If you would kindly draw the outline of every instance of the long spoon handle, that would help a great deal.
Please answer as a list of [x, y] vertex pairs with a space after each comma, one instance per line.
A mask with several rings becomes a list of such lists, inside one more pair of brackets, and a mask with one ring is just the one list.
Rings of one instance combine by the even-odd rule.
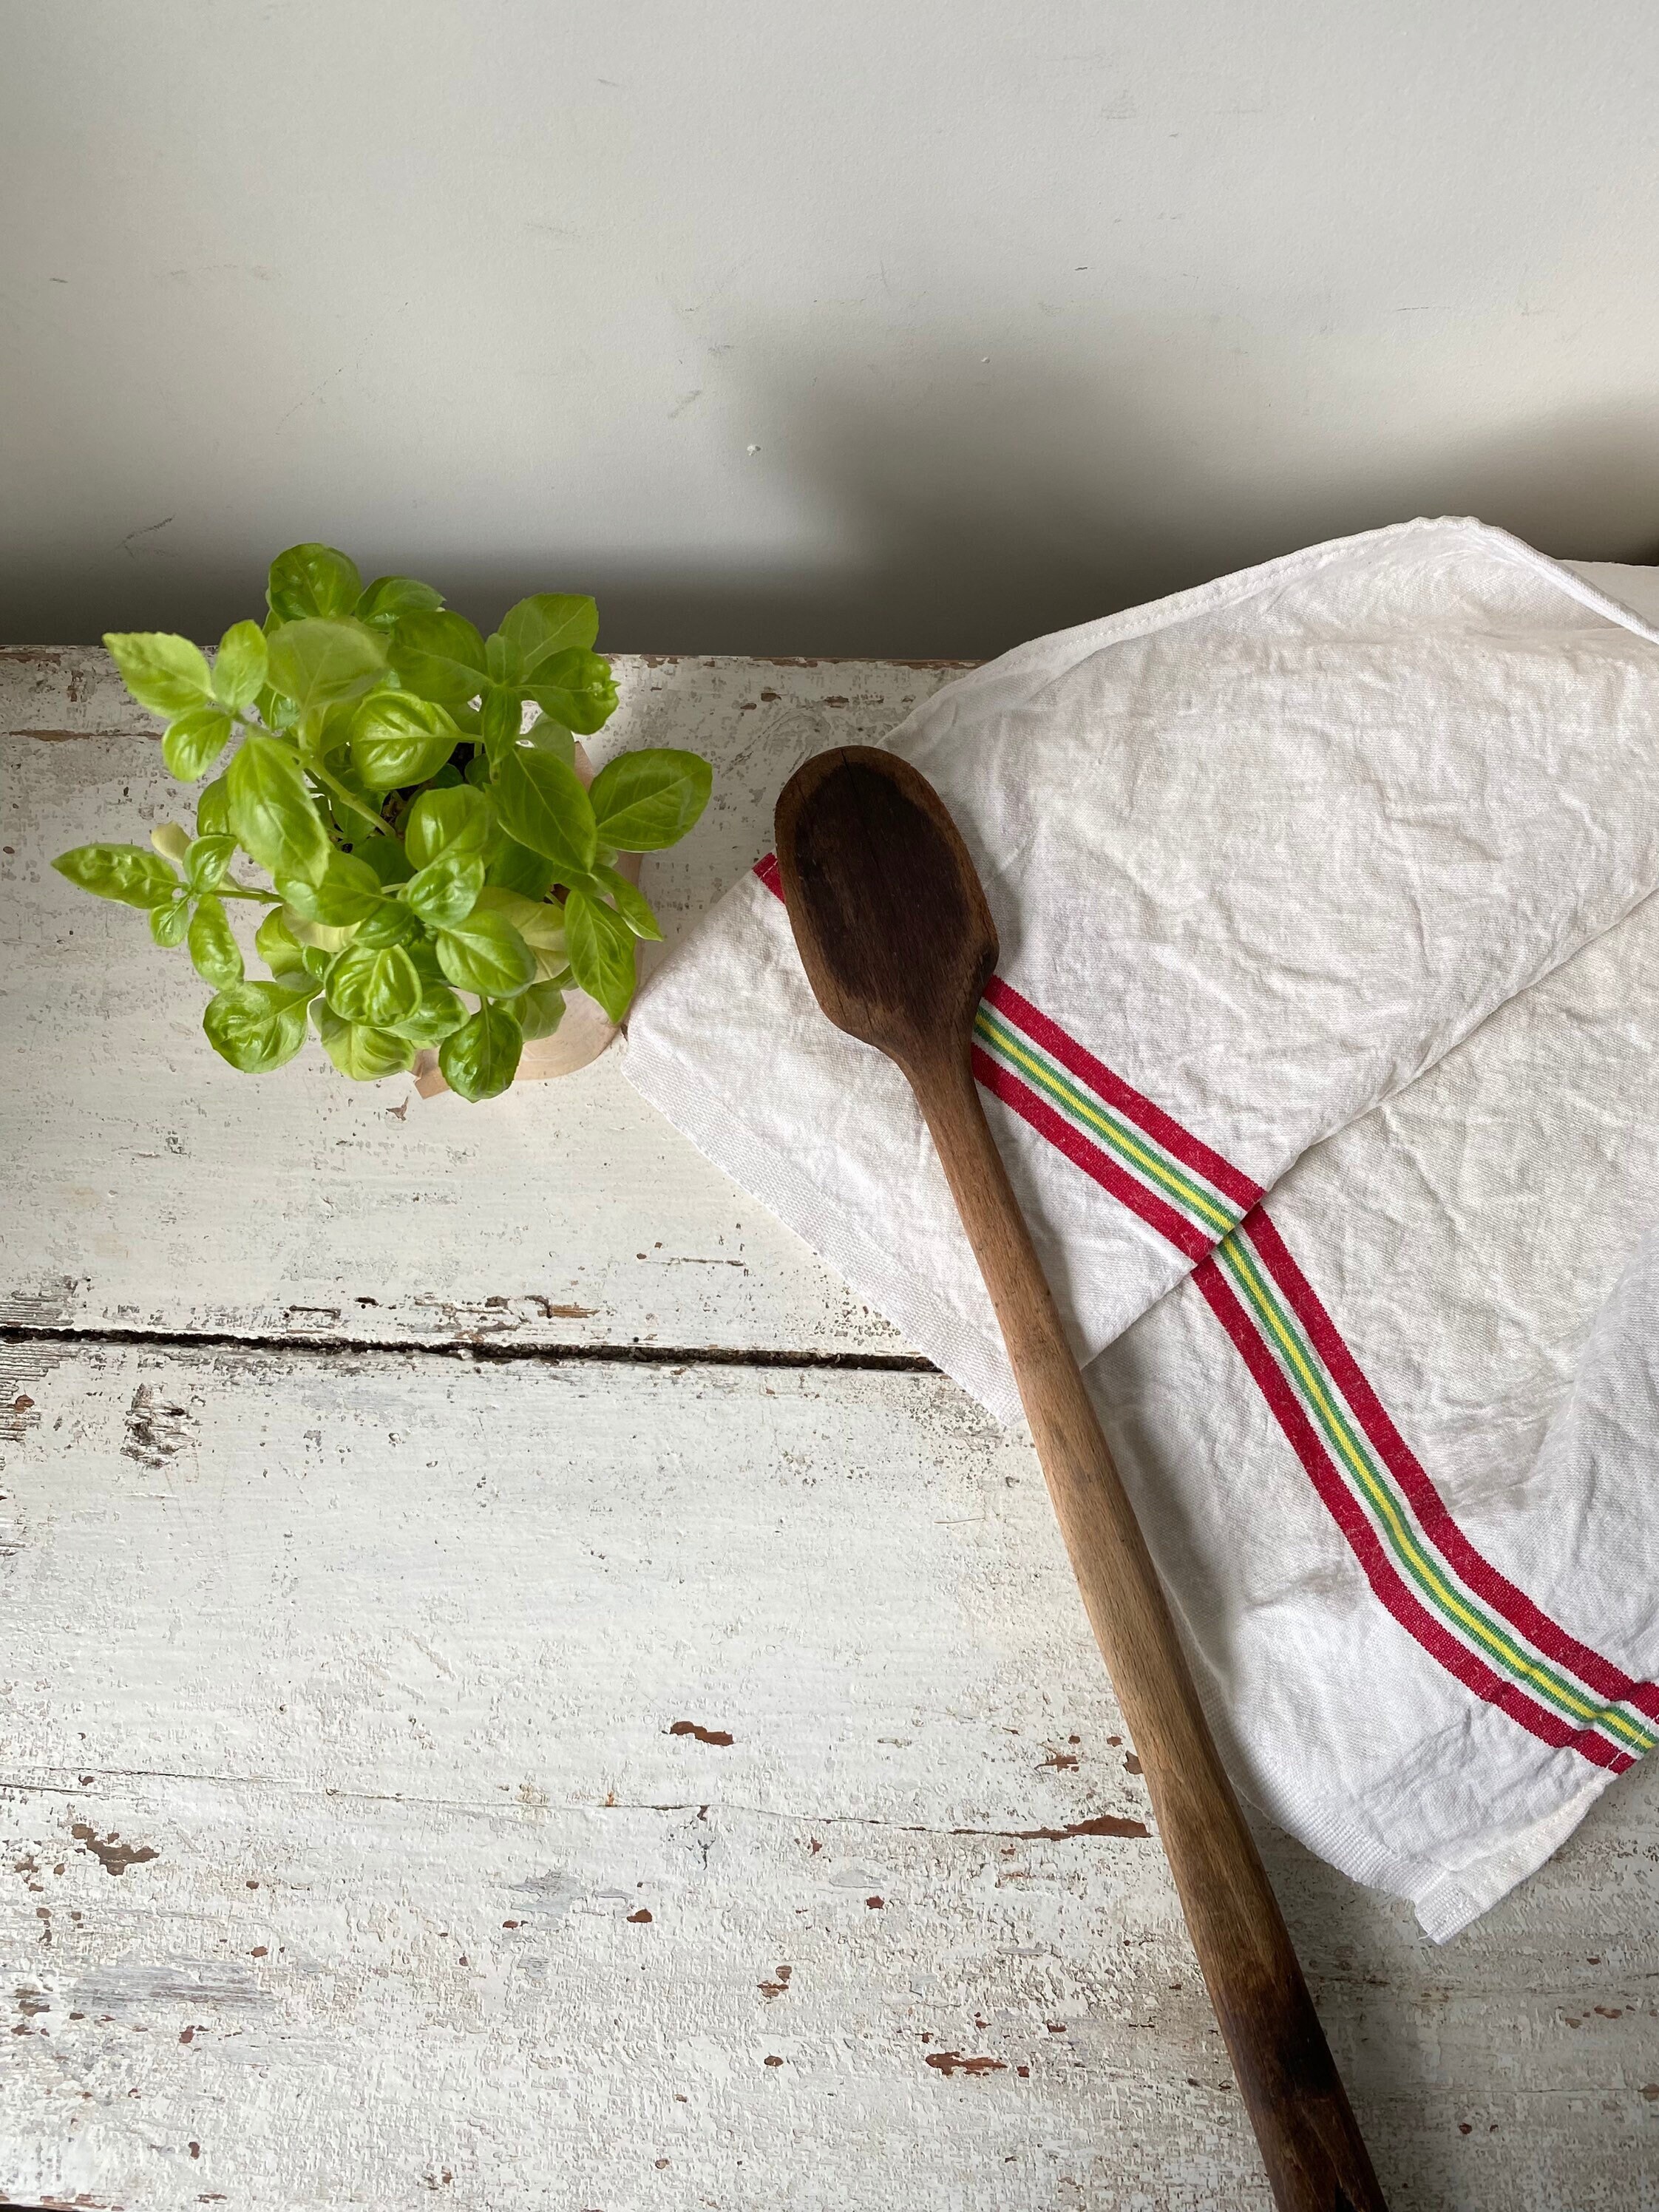
[[1382, 2197], [1260, 1857], [1216, 1751], [1152, 1562], [1117, 1474], [979, 1099], [965, 1048], [906, 1069], [932, 1133], [996, 1314], [1084, 1602], [1144, 1770], [1163, 1844], [1174, 1874], [1186, 1920], [1281, 2212], [1386, 2212]]

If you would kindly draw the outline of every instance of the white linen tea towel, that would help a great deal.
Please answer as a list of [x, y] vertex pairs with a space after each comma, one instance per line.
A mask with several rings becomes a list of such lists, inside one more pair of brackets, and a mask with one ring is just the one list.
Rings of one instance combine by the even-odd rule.
[[[1659, 1132], [1659, 632], [1635, 607], [1627, 571], [1572, 572], [1478, 522], [1423, 521], [1324, 546], [1022, 648], [936, 694], [888, 740], [935, 782], [975, 855], [998, 924], [1003, 957], [977, 1020], [975, 1065], [1010, 1168], [1183, 1627], [1218, 1736], [1240, 1788], [1341, 1869], [1412, 1899], [1431, 1933], [1449, 1935], [1536, 1866], [1659, 1729], [1653, 1586], [1659, 1423], [1652, 1267], [1641, 1239]], [[811, 1242], [922, 1349], [1005, 1419], [1018, 1409], [988, 1304], [908, 1091], [890, 1064], [827, 1024], [806, 988], [771, 873], [763, 863], [646, 987], [631, 1022], [625, 1072], [708, 1152]]]

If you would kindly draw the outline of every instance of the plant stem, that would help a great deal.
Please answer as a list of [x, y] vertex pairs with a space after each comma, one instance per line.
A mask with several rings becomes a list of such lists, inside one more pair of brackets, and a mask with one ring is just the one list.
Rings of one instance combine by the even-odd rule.
[[375, 831], [383, 836], [392, 836], [393, 833], [380, 815], [362, 801], [319, 763], [313, 760], [305, 760], [303, 763], [308, 774], [323, 785], [335, 799], [369, 822]]
[[222, 882], [216, 889], [215, 895], [223, 898], [229, 898], [267, 903], [282, 903], [280, 895]]

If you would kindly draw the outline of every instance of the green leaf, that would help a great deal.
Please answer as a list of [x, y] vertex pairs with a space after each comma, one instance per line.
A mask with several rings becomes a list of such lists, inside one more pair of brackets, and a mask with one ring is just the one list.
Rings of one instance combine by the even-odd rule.
[[422, 1000], [422, 981], [408, 952], [400, 945], [377, 947], [354, 942], [339, 955], [326, 975], [326, 994], [330, 1007], [344, 1020], [380, 1029], [406, 1020], [415, 1012]]
[[488, 1001], [459, 1028], [444, 1040], [439, 1049], [440, 1067], [453, 1091], [474, 1103], [501, 1093], [510, 1085], [518, 1066], [523, 1042], [523, 1033], [511, 1010]]
[[491, 815], [489, 803], [480, 792], [464, 785], [446, 789], [424, 791], [415, 799], [402, 823], [404, 849], [417, 869], [447, 854], [483, 857], [490, 839]]
[[550, 754], [514, 747], [505, 753], [499, 763], [495, 789], [500, 818], [507, 833], [519, 842], [551, 860], [562, 877], [567, 872], [580, 877], [592, 866], [599, 842], [593, 808], [574, 771]]
[[543, 714], [526, 735], [522, 742], [533, 750], [547, 751], [573, 768], [574, 760], [574, 741], [570, 728]]
[[143, 909], [161, 907], [173, 899], [179, 889], [179, 877], [171, 864], [154, 851], [131, 845], [94, 844], [78, 848], [57, 857], [51, 866], [70, 881], [98, 896]]
[[431, 586], [410, 578], [393, 575], [377, 578], [364, 589], [353, 611], [357, 619], [378, 629], [389, 630], [405, 617], [441, 608], [444, 596]]
[[231, 736], [234, 726], [229, 712], [216, 707], [196, 707], [174, 719], [162, 738], [162, 754], [167, 767], [177, 779], [189, 783], [198, 780], [216, 761]]
[[219, 897], [210, 893], [198, 900], [188, 928], [188, 945], [192, 963], [202, 979], [218, 988], [241, 981], [245, 971], [242, 957]]
[[150, 840], [152, 848], [174, 866], [182, 866], [192, 842], [187, 830], [179, 823], [169, 822], [157, 825], [152, 831]]
[[486, 652], [482, 636], [471, 623], [452, 611], [411, 614], [399, 622], [392, 646], [392, 665], [404, 685], [424, 699], [459, 708], [482, 691], [486, 679]]
[[592, 879], [609, 892], [619, 915], [634, 937], [661, 942], [662, 933], [653, 911], [638, 888], [617, 869], [600, 863], [592, 871]]
[[481, 732], [486, 750], [494, 762], [506, 749], [517, 744], [522, 720], [522, 711], [518, 690], [491, 684], [483, 695], [481, 719]]
[[266, 915], [255, 933], [255, 949], [276, 976], [306, 972], [302, 950], [292, 934], [280, 908], [274, 908]]
[[558, 872], [553, 861], [502, 834], [486, 866], [486, 885], [503, 888], [538, 901], [552, 885]]
[[198, 836], [186, 848], [183, 862], [187, 884], [191, 890], [199, 893], [216, 890], [223, 880], [236, 848], [235, 839], [228, 835]]
[[501, 887], [488, 886], [478, 894], [477, 909], [497, 914], [518, 932], [534, 950], [547, 949], [562, 951], [564, 945], [564, 910], [559, 904], [526, 896]]
[[258, 623], [246, 619], [230, 627], [222, 636], [213, 665], [211, 679], [214, 696], [223, 707], [236, 711], [245, 711], [255, 700], [266, 680], [267, 648], [265, 637]]
[[283, 1064], [299, 1051], [304, 1041], [307, 993], [274, 982], [239, 982], [218, 991], [204, 1010], [202, 1025], [214, 1050], [242, 1073], [263, 1073]]
[[296, 878], [279, 877], [276, 886], [286, 906], [301, 919], [334, 928], [349, 927], [368, 919], [384, 902], [379, 878], [360, 859], [331, 848], [320, 880], [314, 883]]
[[441, 982], [426, 981], [421, 1005], [411, 1017], [395, 1024], [397, 1033], [421, 1049], [435, 1048], [468, 1018], [466, 1007], [453, 990]]
[[294, 702], [302, 717], [317, 714], [334, 703], [360, 696], [384, 678], [387, 659], [386, 643], [377, 633], [354, 621], [312, 617], [284, 623], [267, 640], [270, 682], [280, 695]]
[[580, 649], [553, 655], [538, 669], [533, 683], [526, 686], [527, 695], [554, 720], [583, 735], [595, 732], [610, 717], [617, 705], [617, 690], [609, 663], [596, 653]]
[[574, 978], [565, 951], [562, 947], [556, 951], [535, 948], [538, 984], [551, 983], [562, 992], [574, 985]]
[[308, 543], [293, 546], [277, 556], [269, 570], [267, 599], [272, 613], [283, 624], [313, 617], [332, 617], [351, 614], [362, 593], [361, 576], [354, 562], [345, 555], [320, 544]]
[[149, 918], [151, 937], [157, 945], [167, 949], [175, 948], [184, 942], [190, 922], [190, 908], [187, 900], [181, 898], [150, 908]]
[[562, 991], [547, 983], [537, 983], [514, 1001], [514, 1011], [518, 1017], [526, 1041], [552, 1035], [558, 1027], [566, 1006]]
[[479, 856], [451, 852], [428, 864], [411, 879], [404, 893], [405, 902], [426, 922], [436, 927], [450, 927], [461, 921], [472, 911], [484, 881], [484, 864]]
[[103, 642], [115, 660], [128, 690], [138, 702], [155, 713], [171, 716], [211, 702], [211, 682], [205, 658], [192, 642], [170, 633], [106, 634]]
[[292, 748], [276, 738], [251, 735], [232, 758], [227, 774], [229, 823], [237, 839], [274, 878], [297, 878], [311, 884], [320, 882], [332, 849], [324, 823], [311, 798], [298, 757]]
[[325, 1009], [317, 1026], [325, 1048], [338, 1071], [355, 1080], [377, 1080], [389, 1075], [407, 1072], [413, 1065], [415, 1047], [409, 1040], [389, 1030], [341, 1019], [338, 1016]]
[[304, 951], [321, 953], [325, 968], [336, 954], [353, 940], [357, 932], [353, 927], [331, 927], [310, 921], [289, 907], [283, 906], [280, 910], [289, 932]]
[[526, 679], [550, 657], [568, 649], [592, 647], [598, 635], [599, 620], [596, 605], [592, 597], [543, 593], [520, 601], [502, 618], [498, 632], [508, 649], [510, 673], [520, 679]]
[[620, 1022], [627, 1012], [635, 989], [635, 956], [633, 939], [615, 912], [583, 891], [571, 891], [565, 904], [565, 931], [570, 965], [578, 985], [599, 1004], [614, 1022]]
[[422, 935], [422, 924], [413, 912], [402, 902], [392, 898], [383, 902], [355, 932], [354, 942], [365, 945], [385, 946], [398, 944], [411, 945]]
[[395, 837], [367, 835], [353, 845], [351, 856], [369, 867], [383, 887], [390, 888], [408, 880], [415, 871], [403, 847]]
[[707, 804], [713, 780], [709, 763], [690, 751], [670, 749], [642, 749], [618, 755], [599, 772], [592, 787], [591, 799], [600, 842], [617, 850], [645, 852], [672, 845], [693, 826]]
[[197, 808], [197, 830], [198, 836], [228, 834], [229, 830], [228, 779], [222, 775], [215, 779], [204, 788], [198, 798]]
[[407, 692], [386, 690], [366, 699], [351, 722], [350, 755], [358, 774], [371, 791], [383, 792], [423, 781], [446, 763], [460, 734], [444, 707]]
[[460, 989], [507, 998], [534, 981], [535, 958], [521, 934], [500, 915], [477, 908], [462, 922], [434, 933], [438, 962], [449, 981]]

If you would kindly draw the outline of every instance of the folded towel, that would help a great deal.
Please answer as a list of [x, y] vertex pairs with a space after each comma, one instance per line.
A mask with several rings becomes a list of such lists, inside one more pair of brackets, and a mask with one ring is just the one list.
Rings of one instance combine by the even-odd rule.
[[[1652, 1263], [1642, 1242], [1659, 1115], [1659, 639], [1626, 571], [1574, 572], [1475, 522], [1419, 522], [1328, 545], [1020, 649], [934, 695], [889, 740], [939, 788], [982, 872], [1003, 953], [978, 1018], [975, 1062], [998, 1136], [1187, 1638], [1224, 1753], [1243, 1790], [1346, 1872], [1411, 1898], [1431, 1934], [1451, 1933], [1540, 1863], [1656, 1731], [1651, 1480], [1659, 1422]], [[624, 1064], [635, 1085], [944, 1367], [1005, 1419], [1018, 1411], [995, 1327], [917, 1113], [896, 1070], [825, 1023], [807, 988], [766, 866], [734, 889], [640, 996]]]

